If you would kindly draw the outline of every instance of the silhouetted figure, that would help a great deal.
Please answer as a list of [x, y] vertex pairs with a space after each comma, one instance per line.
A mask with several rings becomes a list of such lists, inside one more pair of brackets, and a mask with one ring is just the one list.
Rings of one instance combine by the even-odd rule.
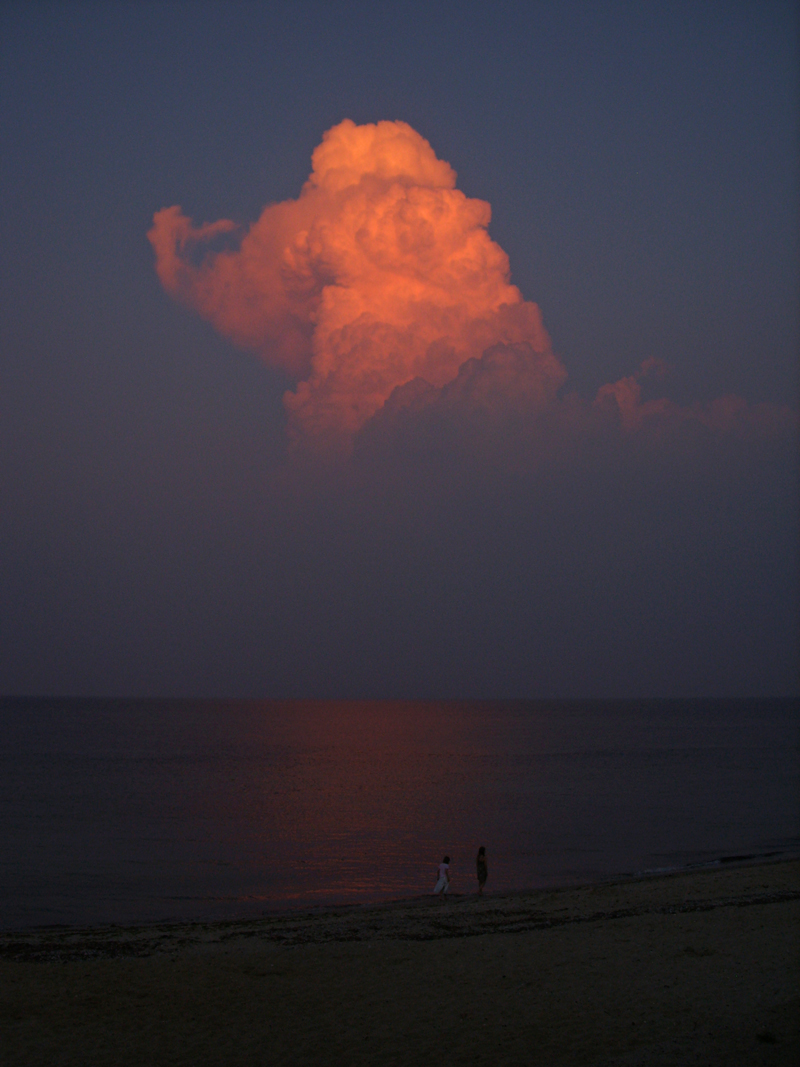
[[486, 851], [484, 846], [481, 846], [478, 851], [476, 860], [476, 864], [478, 884], [478, 894], [481, 895], [488, 876], [488, 870], [486, 858]]
[[434, 890], [434, 894], [446, 894], [448, 891], [450, 879], [449, 867], [450, 857], [445, 855], [442, 863], [439, 864], [438, 873], [438, 879]]

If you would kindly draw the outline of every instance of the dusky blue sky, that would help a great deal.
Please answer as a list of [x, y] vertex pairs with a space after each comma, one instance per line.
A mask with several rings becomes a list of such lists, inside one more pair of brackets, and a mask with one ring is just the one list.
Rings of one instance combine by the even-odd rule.
[[[551, 3], [5, 3], [0, 7], [1, 193], [0, 392], [2, 587], [0, 691], [118, 695], [522, 696], [786, 693], [796, 689], [796, 480], [786, 456], [740, 455], [694, 480], [639, 471], [641, 485], [660, 484], [657, 507], [640, 495], [610, 504], [624, 477], [619, 467], [599, 502], [581, 478], [553, 492], [547, 524], [530, 519], [540, 487], [516, 482], [499, 504], [474, 472], [465, 473], [460, 504], [444, 508], [425, 467], [407, 493], [421, 513], [395, 521], [392, 502], [352, 479], [327, 493], [315, 483], [289, 504], [276, 486], [284, 455], [283, 377], [236, 348], [161, 291], [145, 235], [156, 210], [175, 203], [196, 220], [253, 221], [266, 203], [298, 195], [323, 132], [342, 120], [403, 119], [457, 170], [459, 189], [492, 203], [491, 235], [509, 255], [513, 281], [539, 306], [572, 388], [588, 398], [653, 355], [673, 365], [669, 394], [683, 405], [735, 392], [749, 402], [797, 403], [797, 18], [791, 2]], [[591, 532], [563, 553], [575, 524]], [[724, 468], [731, 485], [708, 502]]]

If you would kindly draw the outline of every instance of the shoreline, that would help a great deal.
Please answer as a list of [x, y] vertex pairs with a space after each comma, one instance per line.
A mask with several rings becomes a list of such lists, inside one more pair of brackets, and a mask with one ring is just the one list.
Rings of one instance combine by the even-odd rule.
[[[36, 922], [20, 925], [0, 926], [0, 958], [4, 940], [12, 937], [21, 939], [51, 933], [55, 935], [88, 931], [125, 930], [221, 925], [253, 924], [260, 921], [315, 914], [336, 914], [349, 910], [390, 908], [427, 900], [432, 894], [425, 892], [413, 896], [379, 897], [360, 900], [340, 900], [260, 901], [256, 909], [251, 898], [242, 898], [242, 902], [251, 906], [242, 909], [242, 914], [222, 917], [210, 914], [189, 917], [170, 915], [160, 918], [142, 918], [105, 919], [98, 921]], [[571, 881], [511, 889], [487, 890], [485, 896], [495, 900], [568, 890], [592, 889], [600, 886], [623, 885], [639, 881], [750, 866], [770, 865], [800, 860], [800, 851], [783, 848], [767, 852], [734, 854], [678, 866], [673, 866], [615, 873], [590, 881]], [[462, 893], [450, 891], [449, 899], [477, 897], [474, 891]], [[210, 902], [235, 898], [211, 898]]]
[[[718, 907], [789, 902], [800, 899], [800, 857], [780, 858], [734, 856], [691, 867], [639, 872], [598, 882], [478, 894], [452, 892], [439, 897], [429, 893], [412, 897], [360, 903], [305, 905], [290, 908], [264, 909], [260, 917], [246, 918], [70, 925], [47, 925], [0, 932], [0, 960], [52, 960], [101, 959], [169, 953], [202, 947], [205, 951], [232, 941], [289, 944], [319, 944], [340, 940], [430, 940], [509, 933], [646, 914], [713, 910]], [[728, 873], [784, 867], [789, 878], [773, 889], [720, 894], [719, 888]], [[611, 900], [614, 905], [585, 914], [580, 902]]]

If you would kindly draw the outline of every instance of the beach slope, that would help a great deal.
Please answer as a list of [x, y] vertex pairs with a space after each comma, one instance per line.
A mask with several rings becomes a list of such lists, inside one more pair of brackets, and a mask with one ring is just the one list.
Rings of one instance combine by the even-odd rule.
[[387, 905], [285, 914], [247, 922], [27, 932], [0, 935], [0, 1020], [4, 1065], [219, 1065], [370, 1064], [639, 1065], [788, 1065], [800, 1062], [798, 931], [800, 927], [800, 861], [738, 866], [580, 888], [483, 897], [424, 898]]

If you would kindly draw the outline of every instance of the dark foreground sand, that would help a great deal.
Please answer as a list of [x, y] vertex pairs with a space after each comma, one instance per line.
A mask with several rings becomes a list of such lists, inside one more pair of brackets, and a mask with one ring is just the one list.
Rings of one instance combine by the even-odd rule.
[[246, 922], [52, 932], [40, 931], [0, 936], [0, 1064], [11, 1065], [259, 1065], [263, 1064], [432, 1065], [690, 1064], [735, 1066], [800, 1063], [799, 998], [800, 861], [699, 872], [602, 886], [504, 896], [436, 898]]

